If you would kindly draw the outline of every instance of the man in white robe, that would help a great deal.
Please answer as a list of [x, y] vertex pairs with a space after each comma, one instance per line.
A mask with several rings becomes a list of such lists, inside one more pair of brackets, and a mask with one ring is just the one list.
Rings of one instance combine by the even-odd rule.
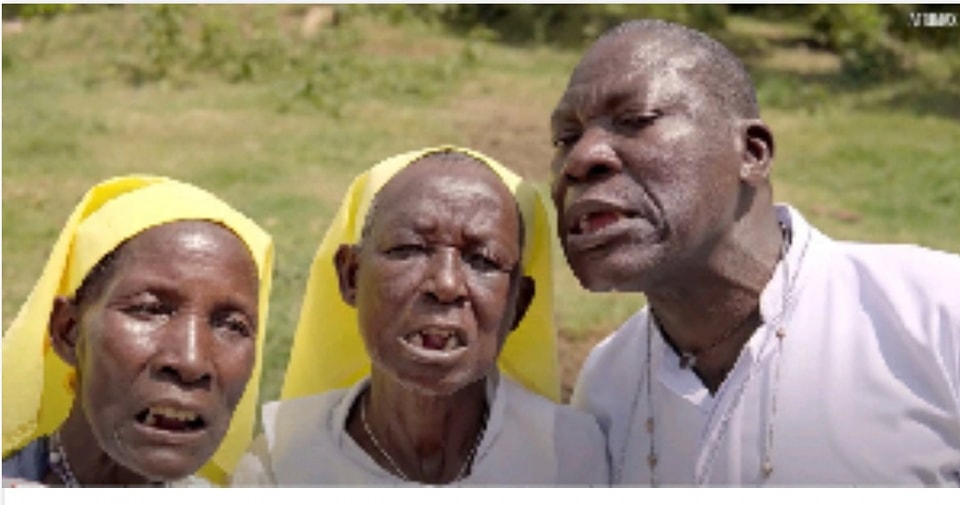
[[596, 416], [607, 438], [613, 485], [747, 486], [960, 485], [960, 257], [915, 246], [854, 244], [831, 240], [808, 224], [797, 210], [773, 204], [769, 175], [774, 150], [773, 135], [760, 118], [752, 83], [739, 61], [720, 44], [697, 31], [658, 21], [627, 22], [602, 36], [588, 51], [575, 70], [551, 120], [556, 147], [553, 190], [561, 240], [573, 271], [587, 289], [644, 292], [649, 304], [593, 350], [585, 364], [571, 402]]

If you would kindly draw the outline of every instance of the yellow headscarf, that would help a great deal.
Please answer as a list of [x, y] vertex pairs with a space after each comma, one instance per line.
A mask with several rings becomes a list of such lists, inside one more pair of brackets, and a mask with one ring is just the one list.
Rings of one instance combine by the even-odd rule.
[[350, 386], [370, 373], [370, 361], [359, 332], [356, 311], [341, 299], [333, 257], [339, 245], [357, 243], [373, 197], [388, 180], [417, 160], [429, 154], [442, 151], [457, 151], [477, 159], [496, 172], [515, 196], [524, 218], [526, 235], [523, 263], [524, 273], [535, 280], [535, 296], [520, 325], [509, 335], [499, 358], [501, 370], [531, 390], [555, 401], [560, 400], [560, 391], [553, 309], [552, 254], [550, 235], [552, 231], [544, 197], [533, 187], [496, 161], [480, 153], [453, 146], [442, 146], [402, 154], [386, 159], [354, 179], [320, 245], [313, 262], [281, 394], [282, 399], [311, 395]]
[[155, 176], [130, 176], [106, 180], [90, 189], [71, 214], [55, 244], [39, 279], [16, 317], [4, 335], [2, 343], [3, 376], [3, 458], [37, 438], [52, 433], [66, 419], [74, 399], [74, 391], [71, 384], [72, 368], [60, 359], [50, 345], [47, 327], [55, 296], [72, 296], [86, 275], [101, 258], [125, 240], [150, 227], [177, 220], [200, 219], [218, 222], [233, 230], [246, 244], [256, 261], [259, 271], [259, 320], [254, 369], [243, 396], [234, 413], [228, 432], [217, 451], [199, 474], [216, 483], [223, 483], [250, 443], [255, 417], [273, 261], [273, 239], [255, 223], [210, 193], [182, 182]]

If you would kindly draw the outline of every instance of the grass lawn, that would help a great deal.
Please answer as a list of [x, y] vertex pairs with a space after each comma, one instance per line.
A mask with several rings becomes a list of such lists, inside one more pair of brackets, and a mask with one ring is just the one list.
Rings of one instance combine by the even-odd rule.
[[[577, 51], [502, 45], [411, 22], [396, 25], [370, 17], [355, 17], [305, 36], [308, 6], [197, 6], [215, 43], [185, 49], [170, 43], [170, 56], [156, 51], [161, 29], [144, 29], [143, 20], [157, 20], [146, 7], [112, 7], [3, 27], [2, 264], [3, 324], [6, 328], [31, 287], [68, 212], [90, 185], [106, 177], [135, 172], [173, 176], [213, 190], [266, 227], [276, 237], [277, 255], [262, 399], [277, 397], [309, 264], [322, 234], [353, 175], [392, 153], [449, 142], [482, 150], [545, 187], [551, 153], [547, 125], [548, 116], [579, 56]], [[918, 52], [910, 75], [895, 82], [854, 86], [841, 80], [834, 55], [794, 46], [778, 35], [797, 28], [735, 19], [730, 28], [738, 35], [765, 38], [767, 50], [747, 61], [756, 75], [763, 114], [777, 137], [774, 177], [777, 199], [789, 201], [826, 232], [843, 239], [912, 242], [960, 253], [960, 120], [960, 84], [950, 82], [938, 68], [955, 56]], [[558, 255], [556, 293], [565, 386], [570, 387], [588, 348], [643, 304], [640, 295], [590, 294], [581, 289]], [[183, 45], [200, 39], [189, 25], [178, 36]], [[180, 66], [175, 57], [190, 52], [201, 66]], [[236, 48], [236, 54], [212, 54], [218, 48]], [[231, 33], [231, 21], [243, 27]]]

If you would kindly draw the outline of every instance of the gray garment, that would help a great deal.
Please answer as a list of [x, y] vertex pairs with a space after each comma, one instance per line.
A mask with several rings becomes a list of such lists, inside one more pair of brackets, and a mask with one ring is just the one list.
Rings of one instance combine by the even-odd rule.
[[38, 482], [42, 480], [48, 470], [48, 437], [40, 437], [2, 461], [2, 478], [7, 479], [17, 479]]

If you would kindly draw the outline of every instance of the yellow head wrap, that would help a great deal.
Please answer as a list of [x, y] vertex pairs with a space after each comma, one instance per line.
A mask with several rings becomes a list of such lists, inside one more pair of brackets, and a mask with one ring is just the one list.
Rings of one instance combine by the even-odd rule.
[[48, 323], [55, 296], [72, 296], [95, 263], [125, 240], [150, 227], [177, 220], [198, 219], [219, 222], [234, 231], [250, 249], [259, 269], [259, 318], [255, 365], [244, 394], [234, 413], [228, 432], [217, 451], [199, 474], [217, 483], [223, 483], [251, 441], [257, 400], [273, 260], [273, 239], [255, 223], [213, 195], [196, 187], [170, 179], [152, 176], [129, 176], [106, 180], [90, 189], [69, 217], [54, 246], [40, 277], [29, 296], [5, 334], [2, 342], [3, 378], [3, 458], [39, 437], [52, 433], [66, 419], [74, 399], [74, 392], [70, 382], [72, 368], [60, 359], [49, 344]]
[[497, 173], [515, 196], [524, 219], [526, 234], [523, 262], [524, 274], [533, 278], [536, 284], [535, 296], [520, 325], [509, 335], [499, 358], [499, 365], [502, 371], [528, 388], [558, 402], [560, 393], [553, 311], [551, 228], [544, 197], [533, 187], [496, 161], [480, 153], [452, 146], [442, 146], [402, 154], [386, 159], [354, 179], [320, 245], [313, 262], [281, 394], [283, 399], [322, 393], [329, 390], [347, 387], [370, 373], [370, 362], [359, 332], [355, 309], [341, 300], [333, 257], [339, 245], [357, 243], [370, 205], [376, 193], [397, 173], [428, 154], [447, 150], [461, 152], [480, 161]]

